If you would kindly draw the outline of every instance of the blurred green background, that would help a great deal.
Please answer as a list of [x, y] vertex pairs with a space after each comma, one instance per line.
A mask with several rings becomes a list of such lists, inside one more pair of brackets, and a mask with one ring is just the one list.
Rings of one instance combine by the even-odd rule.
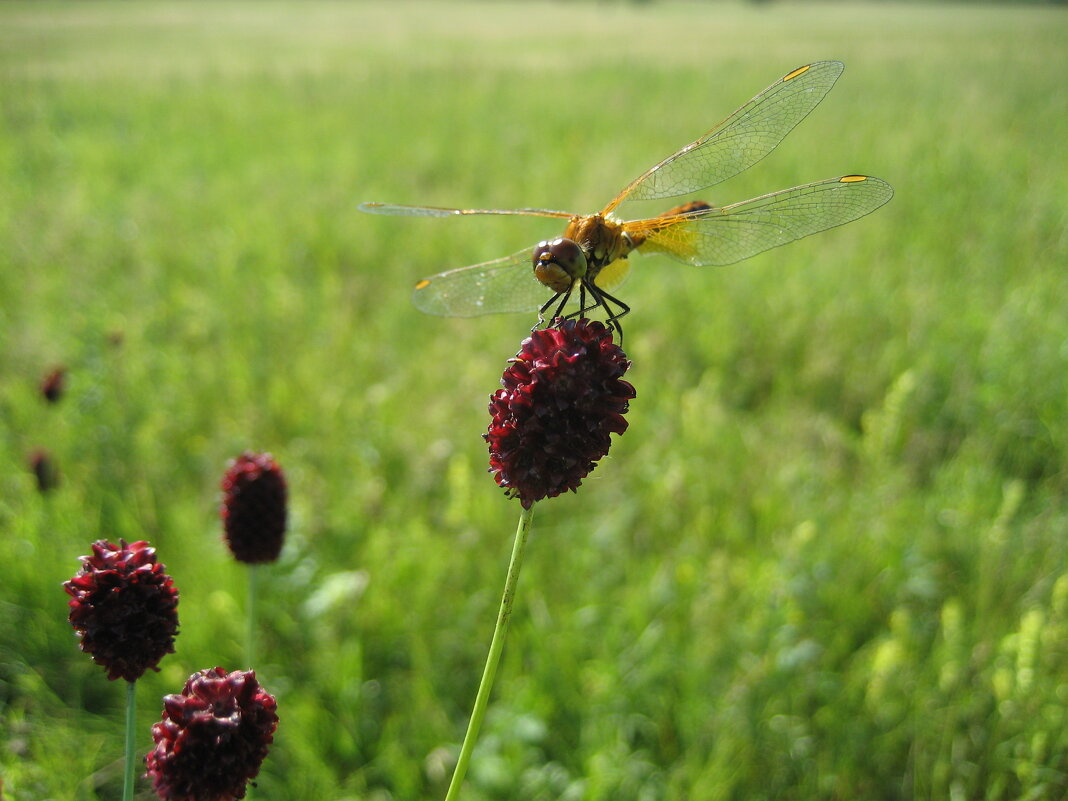
[[[76, 648], [61, 587], [96, 538], [150, 539], [181, 591], [178, 650], [139, 683], [141, 752], [164, 696], [199, 668], [241, 665], [246, 575], [221, 544], [217, 488], [228, 459], [247, 448], [274, 452], [290, 479], [292, 529], [283, 558], [264, 575], [260, 680], [278, 696], [281, 724], [256, 799], [404, 801], [443, 797], [487, 649], [518, 511], [486, 474], [486, 399], [534, 318], [433, 319], [410, 307], [410, 286], [422, 275], [508, 253], [560, 231], [552, 220], [394, 220], [357, 213], [361, 201], [598, 209], [626, 183], [798, 64], [836, 57], [848, 68], [827, 100], [763, 163], [703, 197], [719, 204], [850, 171], [878, 175], [896, 186], [896, 198], [873, 216], [728, 268], [696, 270], [648, 256], [619, 294], [633, 306], [626, 342], [637, 392], [627, 432], [576, 494], [539, 504], [498, 683], [463, 798], [473, 801], [703, 801], [707, 799], [1061, 799], [1068, 795], [1068, 232], [1068, 12], [1053, 7], [896, 4], [96, 3], [0, 4], [0, 771], [7, 800], [119, 798], [123, 690]], [[26, 459], [45, 447], [61, 474], [57, 489], [40, 493]], [[68, 368], [67, 392], [56, 405], [43, 402], [38, 382], [56, 364]]]

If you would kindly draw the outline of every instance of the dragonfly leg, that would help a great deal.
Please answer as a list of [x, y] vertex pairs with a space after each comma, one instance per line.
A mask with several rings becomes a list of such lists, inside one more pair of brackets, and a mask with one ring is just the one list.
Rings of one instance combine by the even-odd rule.
[[[622, 347], [623, 339], [623, 330], [620, 319], [630, 312], [630, 307], [622, 301], [591, 283], [589, 287], [590, 294], [595, 298], [596, 304], [604, 308], [609, 325], [618, 332], [618, 344]], [[614, 304], [615, 310], [608, 304]]]
[[567, 314], [564, 319], [580, 318], [588, 312], [592, 311], [597, 308], [604, 307], [604, 303], [598, 298], [592, 287], [589, 291], [593, 301], [587, 305], [586, 292], [587, 294], [587, 282], [583, 281], [580, 284], [579, 308], [574, 311]]
[[580, 296], [579, 310], [567, 316], [572, 317], [581, 317], [585, 314], [599, 307], [604, 307], [603, 303], [598, 297], [595, 291], [591, 288], [590, 293], [594, 300], [587, 306], [585, 295], [586, 289], [586, 282], [582, 283], [582, 292]]
[[538, 322], [532, 330], [536, 330], [539, 326], [545, 325], [545, 312], [555, 303], [559, 300], [559, 304], [550, 318], [550, 322], [561, 315], [563, 309], [570, 297], [573, 286], [563, 292], [559, 292], [554, 295], [539, 308], [538, 313]]
[[561, 317], [574, 287], [573, 283], [566, 291], [559, 294], [562, 295], [560, 302], [556, 308], [550, 320], [550, 325], [553, 320]]
[[545, 310], [555, 302], [559, 296], [559, 292], [551, 297], [538, 309], [538, 319], [536, 325], [532, 328], [532, 332], [538, 330], [538, 328], [545, 324]]

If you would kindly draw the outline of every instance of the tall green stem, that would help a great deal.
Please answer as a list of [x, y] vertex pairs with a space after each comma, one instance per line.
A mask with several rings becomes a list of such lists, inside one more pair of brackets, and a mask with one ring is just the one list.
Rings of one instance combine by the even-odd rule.
[[[256, 639], [257, 631], [256, 616], [258, 597], [259, 575], [262, 567], [258, 564], [250, 564], [248, 569], [247, 596], [245, 654], [247, 670], [255, 670], [256, 650]], [[250, 801], [252, 797], [252, 791], [248, 790], [246, 794], [246, 801]]]
[[472, 751], [486, 710], [510, 619], [526, 541], [530, 530], [533, 508], [522, 511], [517, 529], [499, 612], [482, 678], [477, 693], [471, 717], [445, 801], [455, 801], [463, 783]]
[[247, 621], [246, 638], [246, 669], [254, 670], [256, 655], [256, 610], [258, 591], [258, 577], [260, 570], [260, 566], [256, 564], [250, 564], [248, 571], [248, 590], [246, 616]]
[[135, 688], [137, 684], [133, 681], [128, 681], [126, 697], [126, 717], [123, 801], [132, 801], [134, 794], [135, 768], [135, 755], [136, 695]]

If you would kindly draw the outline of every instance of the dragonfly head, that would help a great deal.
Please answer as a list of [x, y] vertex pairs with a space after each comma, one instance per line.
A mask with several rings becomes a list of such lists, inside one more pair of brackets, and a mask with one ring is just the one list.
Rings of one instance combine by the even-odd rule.
[[540, 282], [556, 292], [566, 292], [573, 284], [575, 280], [583, 278], [587, 271], [587, 260], [582, 248], [572, 240], [564, 237], [540, 242], [533, 251], [532, 261], [535, 276]]

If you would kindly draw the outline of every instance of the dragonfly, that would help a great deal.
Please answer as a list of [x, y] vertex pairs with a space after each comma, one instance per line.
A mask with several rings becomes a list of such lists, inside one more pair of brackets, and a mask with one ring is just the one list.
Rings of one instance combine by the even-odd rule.
[[621, 319], [631, 308], [613, 294], [628, 275], [630, 253], [658, 253], [692, 266], [728, 265], [818, 232], [856, 220], [888, 202], [894, 194], [890, 184], [870, 175], [850, 174], [801, 185], [720, 207], [695, 199], [648, 218], [623, 220], [615, 212], [624, 202], [677, 198], [704, 190], [741, 173], [768, 155], [825, 97], [845, 68], [840, 61], [818, 61], [792, 70], [735, 111], [722, 122], [635, 178], [598, 213], [587, 215], [540, 208], [498, 209], [453, 208], [364, 202], [359, 210], [376, 214], [428, 217], [476, 215], [509, 215], [567, 220], [563, 235], [501, 258], [441, 272], [416, 282], [413, 304], [428, 315], [467, 317], [493, 313], [538, 311], [538, 325], [544, 324], [546, 312], [554, 308], [549, 320], [561, 317], [571, 297], [578, 291], [578, 309], [566, 317], [580, 316], [600, 307], [622, 339]]

